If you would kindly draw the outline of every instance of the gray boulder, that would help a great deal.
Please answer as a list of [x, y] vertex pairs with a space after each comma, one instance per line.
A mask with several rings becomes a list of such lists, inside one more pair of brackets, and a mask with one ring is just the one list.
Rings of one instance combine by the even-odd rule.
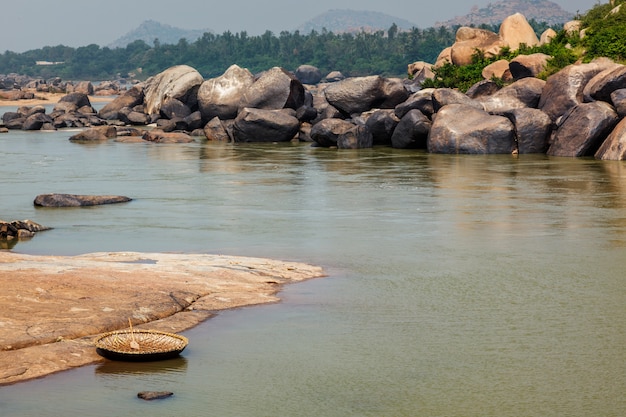
[[545, 153], [548, 147], [548, 142], [553, 125], [551, 120], [545, 113], [540, 110], [531, 108], [518, 108], [504, 114], [514, 124], [518, 150], [518, 154]]
[[378, 76], [369, 76], [365, 77], [360, 77], [348, 78], [338, 82], [330, 84], [324, 89], [324, 94], [328, 103], [346, 115], [358, 114], [381, 106], [379, 105], [384, 102], [386, 98], [384, 91], [385, 83], [382, 77]]
[[337, 138], [337, 148], [342, 149], [356, 149], [371, 148], [373, 145], [373, 136], [366, 126], [360, 125], [354, 125], [352, 128], [341, 134]]
[[520, 55], [512, 59], [509, 64], [509, 69], [513, 78], [517, 80], [528, 77], [535, 77], [545, 70], [548, 61], [551, 57], [548, 55], [541, 53], [534, 53], [536, 54], [524, 55]]
[[536, 78], [530, 77], [523, 78], [501, 89], [492, 95], [480, 100], [485, 110], [490, 113], [500, 114], [514, 109], [523, 108], [537, 108], [540, 100], [543, 88], [547, 82]]
[[174, 98], [166, 98], [162, 104], [159, 112], [160, 116], [169, 119], [180, 118], [184, 118], [188, 116], [192, 113], [191, 109], [185, 104], [179, 100]]
[[584, 101], [588, 102], [593, 101], [602, 101], [611, 103], [611, 94], [616, 90], [626, 87], [626, 66], [620, 65], [614, 68], [604, 71], [593, 77], [585, 87], [583, 91]]
[[376, 145], [391, 145], [391, 138], [394, 131], [400, 120], [395, 114], [394, 110], [390, 109], [381, 109], [373, 112], [366, 120], [365, 125], [371, 133], [373, 138], [373, 143]]
[[322, 147], [336, 147], [338, 142], [339, 136], [347, 132], [355, 126], [353, 123], [340, 119], [325, 119], [313, 125], [309, 133], [312, 140]]
[[617, 112], [620, 119], [626, 117], [626, 88], [622, 88], [614, 91], [611, 95], [611, 101]]
[[483, 105], [478, 101], [474, 100], [457, 90], [449, 88], [438, 88], [433, 91], [432, 96], [433, 109], [435, 113], [439, 111], [444, 106], [452, 104], [461, 104], [472, 107], [478, 110], [483, 110]]
[[427, 149], [427, 141], [431, 126], [431, 122], [420, 110], [414, 109], [408, 112], [400, 121], [397, 125], [392, 135], [391, 139], [392, 147], [397, 148], [406, 148]]
[[254, 76], [249, 70], [241, 68], [236, 65], [232, 65], [221, 76], [204, 81], [200, 87], [198, 93], [198, 103], [202, 116], [203, 120], [210, 120], [218, 116], [221, 120], [229, 119], [233, 119], [237, 116], [239, 108], [239, 104], [245, 91], [254, 83]]
[[104, 195], [85, 195], [63, 194], [43, 194], [37, 196], [34, 201], [34, 206], [49, 207], [69, 207], [90, 206], [99, 205], [120, 203], [132, 201], [132, 199], [124, 196]]
[[204, 81], [200, 73], [192, 67], [185, 65], [178, 65], [169, 68], [146, 81], [144, 92], [145, 112], [150, 115], [159, 114], [162, 105], [167, 98], [172, 98], [177, 99], [186, 104], [192, 109], [197, 103], [197, 93], [200, 86]]
[[252, 108], [243, 108], [235, 120], [233, 127], [233, 136], [234, 142], [283, 142], [292, 140], [298, 132], [300, 123], [292, 112], [285, 110], [271, 110]]
[[513, 153], [516, 149], [515, 134], [514, 127], [510, 120], [505, 117], [490, 114], [473, 106], [461, 104], [451, 104], [444, 107], [435, 115], [428, 139], [427, 144], [428, 151], [432, 153], [461, 154], [502, 154]]
[[87, 94], [77, 92], [71, 93], [64, 96], [59, 99], [59, 103], [70, 103], [76, 106], [76, 110], [82, 107], [91, 107], [91, 103]]
[[583, 91], [588, 82], [596, 75], [608, 68], [614, 67], [614, 63], [610, 61], [598, 61], [586, 64], [572, 64], [562, 69], [548, 78], [539, 103], [538, 108], [545, 112], [553, 121], [557, 122], [564, 115], [579, 104], [583, 102]]
[[109, 120], [118, 119], [118, 113], [123, 107], [132, 108], [144, 102], [144, 95], [143, 86], [137, 85], [129, 89], [109, 103], [104, 106], [99, 112], [99, 116], [104, 119]]
[[252, 108], [268, 110], [279, 110], [285, 108], [296, 109], [303, 105], [305, 100], [305, 90], [302, 84], [294, 75], [283, 69], [278, 67], [274, 67], [264, 73], [251, 85], [245, 90], [239, 104], [239, 113], [245, 108]]
[[394, 110], [394, 114], [398, 119], [402, 119], [410, 110], [417, 109], [419, 110], [430, 118], [434, 112], [432, 96], [434, 89], [425, 89], [412, 94], [406, 101], [397, 105]]
[[626, 119], [622, 119], [613, 130], [606, 140], [602, 144], [598, 150], [594, 155], [596, 159], [607, 160], [626, 160]]
[[581, 103], [573, 109], [569, 114], [564, 117], [553, 138], [547, 153], [551, 156], [572, 157], [593, 156], [606, 138], [618, 121], [618, 116], [612, 106], [604, 102]]
[[21, 129], [31, 131], [37, 130], [41, 130], [44, 125], [53, 123], [53, 119], [49, 116], [43, 113], [34, 113], [27, 117], [24, 122]]
[[483, 80], [476, 83], [467, 90], [466, 95], [471, 98], [476, 100], [486, 96], [490, 96], [497, 92], [500, 88], [497, 83], [491, 80]]
[[317, 84], [321, 81], [322, 77], [321, 71], [317, 67], [310, 65], [301, 65], [296, 69], [295, 74], [296, 78], [304, 84], [310, 84], [312, 85]]
[[383, 109], [392, 109], [404, 102], [408, 99], [410, 95], [403, 80], [398, 78], [383, 78], [382, 93], [383, 100], [376, 107]]
[[204, 127], [204, 133], [207, 139], [211, 141], [225, 141], [227, 142], [231, 140], [231, 138], [227, 130], [223, 124], [219, 117], [216, 116], [208, 122]]

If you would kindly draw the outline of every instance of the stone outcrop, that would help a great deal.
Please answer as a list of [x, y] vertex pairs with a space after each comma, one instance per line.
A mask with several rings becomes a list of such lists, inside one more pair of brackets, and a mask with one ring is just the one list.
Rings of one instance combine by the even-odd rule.
[[301, 82], [292, 74], [282, 68], [274, 67], [263, 73], [248, 87], [244, 90], [238, 107], [240, 112], [245, 108], [254, 108], [268, 110], [279, 110], [285, 108], [296, 109], [304, 104], [305, 97], [304, 88]]
[[100, 205], [122, 203], [132, 201], [132, 199], [124, 196], [106, 195], [86, 195], [64, 194], [54, 194], [45, 194], [39, 195], [35, 198], [34, 203], [35, 206], [46, 207], [76, 207]]

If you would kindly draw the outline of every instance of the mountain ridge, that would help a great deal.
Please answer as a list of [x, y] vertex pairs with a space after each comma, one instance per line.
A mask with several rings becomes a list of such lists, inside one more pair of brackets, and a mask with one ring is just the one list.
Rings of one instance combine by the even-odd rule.
[[125, 47], [129, 44], [140, 39], [151, 46], [157, 38], [161, 44], [177, 44], [182, 37], [189, 42], [194, 42], [206, 32], [212, 33], [213, 31], [209, 29], [185, 29], [176, 27], [152, 20], [145, 20], [136, 28], [128, 32], [108, 45], [109, 48]]

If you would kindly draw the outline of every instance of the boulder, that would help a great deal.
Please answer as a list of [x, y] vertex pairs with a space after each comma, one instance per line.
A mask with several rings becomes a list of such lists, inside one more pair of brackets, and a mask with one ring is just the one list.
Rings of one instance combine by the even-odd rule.
[[125, 107], [131, 108], [144, 102], [144, 93], [142, 85], [135, 85], [106, 105], [99, 111], [99, 116], [104, 119], [109, 120], [118, 119], [118, 112]]
[[196, 111], [183, 118], [183, 121], [186, 126], [185, 130], [192, 131], [199, 129], [202, 129], [203, 125], [203, 120], [200, 111]]
[[145, 141], [157, 143], [190, 143], [195, 141], [193, 137], [192, 137], [186, 133], [180, 132], [165, 132], [159, 129], [152, 129], [152, 130], [144, 132], [142, 139]]
[[607, 160], [618, 160], [622, 161], [626, 159], [626, 119], [622, 119], [613, 130], [606, 140], [602, 144], [598, 150], [594, 155], [596, 159]]
[[219, 118], [216, 116], [208, 122], [204, 127], [204, 133], [207, 139], [211, 141], [223, 141], [227, 142], [231, 140], [231, 138], [226, 129]]
[[611, 101], [617, 112], [620, 119], [625, 118], [626, 116], [626, 88], [622, 88], [614, 91], [611, 94]]
[[190, 108], [185, 104], [179, 100], [174, 98], [166, 98], [162, 104], [159, 112], [160, 116], [169, 119], [180, 118], [184, 118], [188, 116], [192, 113]]
[[44, 226], [27, 219], [20, 221], [15, 221], [7, 222], [0, 220], [0, 241], [9, 241], [33, 237], [38, 232], [52, 229], [49, 227]]
[[84, 93], [74, 92], [76, 93], [71, 93], [64, 96], [59, 99], [59, 103], [70, 103], [74, 105], [76, 109], [83, 107], [91, 107], [91, 103], [88, 96]]
[[167, 398], [174, 395], [173, 392], [165, 391], [142, 391], [137, 394], [137, 397], [144, 400], [149, 401]]
[[79, 142], [84, 142], [105, 141], [111, 138], [115, 138], [117, 135], [117, 129], [113, 126], [101, 126], [88, 129], [71, 136], [69, 139], [70, 141]]
[[408, 148], [415, 149], [426, 149], [428, 136], [431, 126], [431, 122], [421, 111], [414, 109], [408, 112], [400, 121], [393, 132], [391, 139], [392, 147], [404, 149]]
[[472, 86], [466, 91], [466, 95], [471, 98], [475, 100], [492, 95], [500, 89], [500, 86], [495, 82], [491, 80], [483, 80], [478, 82]]
[[322, 77], [321, 71], [317, 67], [310, 65], [301, 65], [296, 69], [295, 74], [296, 78], [303, 84], [310, 84], [312, 85], [317, 84], [321, 81]]
[[119, 120], [126, 124], [138, 126], [150, 124], [150, 117], [142, 111], [133, 110], [135, 108], [124, 107], [117, 112]]
[[21, 129], [31, 131], [37, 130], [41, 130], [44, 124], [52, 124], [53, 121], [51, 117], [43, 113], [34, 113], [27, 117], [24, 122]]
[[396, 78], [383, 78], [382, 91], [382, 97], [385, 99], [376, 106], [382, 109], [392, 109], [401, 103], [407, 100], [409, 96], [409, 93], [402, 79]]
[[608, 69], [599, 73], [588, 82], [584, 88], [583, 93], [583, 98], [585, 102], [596, 101], [603, 101], [611, 104], [611, 94], [616, 90], [626, 87], [626, 65], [619, 65], [614, 68]]
[[345, 133], [354, 127], [355, 125], [345, 120], [337, 119], [325, 119], [313, 125], [310, 132], [311, 139], [319, 145], [323, 147], [336, 147], [339, 136]]
[[298, 132], [300, 123], [292, 112], [285, 110], [271, 110], [252, 108], [243, 108], [235, 120], [233, 127], [233, 136], [234, 142], [283, 142], [292, 140]]
[[239, 108], [239, 104], [245, 91], [254, 83], [254, 76], [249, 70], [241, 68], [236, 65], [231, 65], [221, 76], [204, 81], [200, 87], [198, 94], [198, 103], [202, 116], [203, 120], [210, 120], [218, 116], [221, 120], [229, 119], [233, 119], [237, 116]]
[[502, 59], [488, 65], [484, 67], [481, 76], [486, 80], [491, 80], [494, 78], [501, 79], [506, 82], [511, 81], [512, 77], [509, 67], [510, 63], [506, 59]]
[[90, 206], [99, 205], [120, 203], [132, 201], [132, 199], [124, 196], [106, 195], [85, 195], [63, 194], [43, 194], [37, 196], [34, 201], [34, 206], [49, 207], [69, 207]]
[[73, 92], [77, 93], [81, 93], [87, 95], [93, 95], [94, 93], [94, 88], [93, 84], [89, 81], [81, 81], [76, 84], [73, 88]]
[[434, 73], [432, 70], [433, 65], [429, 63], [422, 61], [419, 61], [412, 63], [407, 66], [407, 73], [409, 77], [415, 78], [421, 73], [428, 74], [432, 74], [432, 77], [434, 77]]
[[606, 69], [615, 65], [614, 63], [605, 61], [595, 61], [587, 64], [574, 64], [567, 66], [549, 77], [546, 82], [538, 107], [551, 117], [552, 121], [557, 121], [564, 115], [579, 104], [583, 102], [583, 90], [587, 83], [596, 75]]
[[536, 54], [524, 55], [520, 55], [512, 59], [509, 65], [510, 75], [516, 80], [528, 77], [536, 77], [546, 69], [547, 63], [551, 56], [541, 53], [534, 53]]
[[150, 115], [159, 114], [162, 105], [167, 98], [172, 98], [177, 99], [186, 104], [191, 108], [197, 106], [197, 93], [200, 86], [204, 80], [200, 73], [192, 67], [185, 65], [178, 65], [169, 68], [146, 81], [144, 92], [145, 112]]
[[461, 27], [457, 30], [455, 43], [452, 45], [450, 53], [451, 63], [458, 66], [462, 66], [471, 64], [473, 55], [479, 50], [486, 57], [490, 58], [498, 55], [501, 50], [506, 44], [499, 35], [488, 30], [468, 27]]
[[519, 154], [545, 153], [548, 147], [548, 142], [553, 125], [551, 120], [545, 113], [540, 110], [532, 108], [518, 108], [510, 111], [504, 114], [514, 125], [518, 151]]
[[548, 44], [557, 36], [557, 32], [553, 29], [552, 28], [548, 28], [541, 34], [540, 39], [539, 45], [543, 45]]
[[337, 139], [337, 149], [356, 149], [371, 148], [373, 145], [373, 135], [366, 126], [358, 125], [354, 125], [352, 128], [339, 135]]
[[330, 83], [337, 82], [345, 79], [346, 77], [339, 71], [332, 71], [326, 75], [323, 80]]
[[462, 104], [473, 107], [480, 110], [483, 110], [483, 105], [478, 101], [474, 100], [457, 90], [449, 88], [440, 88], [434, 90], [432, 94], [432, 100], [434, 112], [438, 112], [443, 107], [450, 104]]
[[590, 156], [594, 155], [602, 143], [606, 138], [618, 121], [618, 116], [612, 106], [604, 102], [582, 103], [573, 109], [570, 113], [566, 115], [556, 131], [549, 148], [547, 154], [551, 156], [572, 157], [577, 157]]
[[452, 47], [447, 47], [442, 50], [438, 56], [434, 65], [433, 64], [433, 69], [437, 69], [445, 65], [446, 64], [452, 64]]
[[373, 138], [373, 145], [391, 145], [391, 138], [394, 131], [400, 120], [395, 114], [394, 110], [390, 109], [381, 109], [373, 112], [368, 118], [365, 125], [371, 133]]
[[536, 78], [531, 77], [529, 78], [524, 78], [509, 85], [501, 89], [492, 95], [481, 99], [482, 104], [485, 110], [490, 113], [501, 113], [518, 108], [537, 108], [546, 82]]
[[414, 109], [418, 109], [419, 110], [430, 118], [434, 114], [433, 99], [433, 94], [436, 89], [424, 89], [412, 94], [407, 100], [397, 105], [394, 110], [395, 116], [399, 119], [403, 118], [405, 114]]
[[296, 109], [304, 104], [305, 96], [304, 86], [295, 76], [282, 68], [274, 67], [269, 70], [264, 72], [257, 80], [244, 91], [239, 104], [239, 113], [245, 108], [252, 108], [268, 110], [279, 110], [285, 108]]
[[499, 34], [502, 39], [509, 47], [513, 52], [519, 49], [520, 45], [524, 44], [529, 47], [533, 47], [539, 45], [539, 40], [536, 35], [534, 30], [523, 15], [519, 13], [516, 13], [504, 19], [500, 25]]
[[515, 130], [510, 120], [505, 117], [492, 115], [482, 110], [463, 104], [451, 104], [444, 107], [435, 115], [427, 142], [427, 148], [430, 153], [461, 154], [509, 154], [516, 151]]
[[366, 77], [356, 77], [350, 78], [328, 85], [324, 90], [324, 95], [328, 103], [346, 115], [358, 114], [377, 107], [387, 99], [384, 92], [385, 82], [383, 78], [379, 76], [368, 76]]

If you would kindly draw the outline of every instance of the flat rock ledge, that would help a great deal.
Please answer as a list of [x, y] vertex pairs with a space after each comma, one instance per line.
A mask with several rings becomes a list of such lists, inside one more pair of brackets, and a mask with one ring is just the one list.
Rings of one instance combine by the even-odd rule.
[[132, 201], [132, 199], [126, 196], [106, 195], [86, 195], [64, 194], [53, 193], [51, 194], [44, 194], [36, 196], [34, 203], [35, 206], [46, 207], [75, 207], [90, 206], [122, 203]]
[[282, 285], [324, 276], [322, 268], [305, 264], [258, 258], [225, 256], [221, 255], [120, 252], [94, 253], [76, 256], [33, 256], [0, 251], [0, 274], [3, 290], [0, 294], [0, 386], [37, 378], [72, 368], [105, 361], [95, 350], [94, 338], [103, 332], [127, 328], [129, 317], [133, 322], [133, 327], [171, 332], [182, 332], [211, 317], [220, 310], [279, 301], [276, 295]]

